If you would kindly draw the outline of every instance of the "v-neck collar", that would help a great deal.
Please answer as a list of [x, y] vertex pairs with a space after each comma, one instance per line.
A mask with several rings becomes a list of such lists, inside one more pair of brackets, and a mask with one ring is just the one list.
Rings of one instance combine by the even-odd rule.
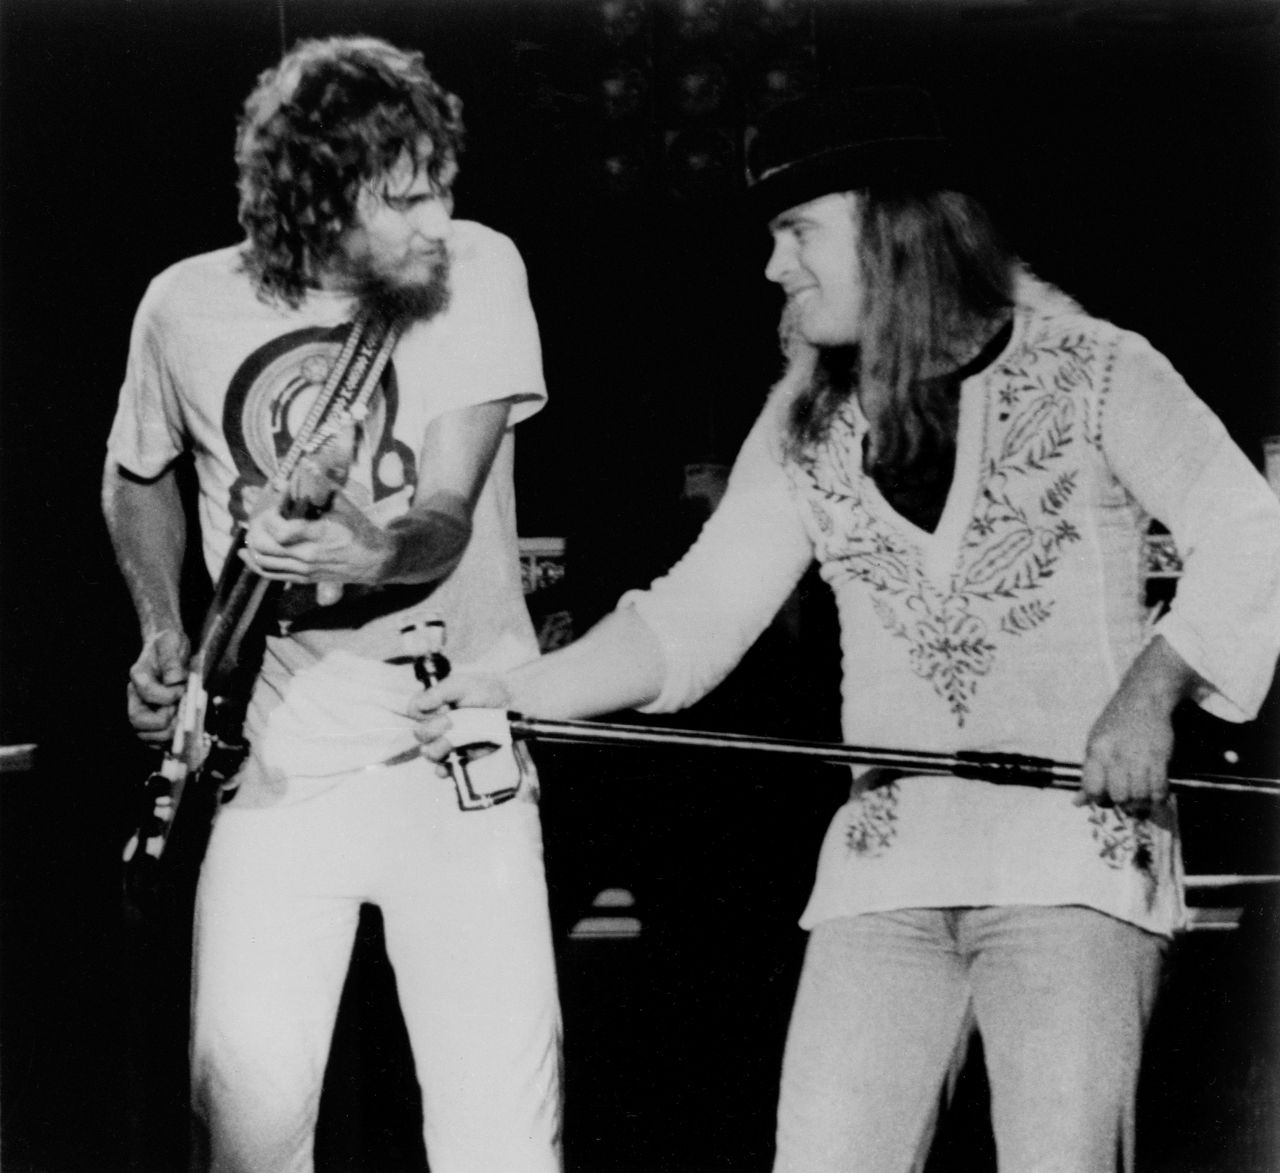
[[[1003, 345], [988, 358], [986, 346], [977, 358], [987, 361], [969, 363], [970, 372], [962, 378], [959, 388], [958, 415], [953, 474], [937, 526], [931, 531], [917, 525], [890, 504], [869, 474], [863, 473], [864, 489], [876, 504], [876, 510], [891, 524], [899, 528], [920, 547], [928, 575], [936, 581], [940, 575], [948, 574], [972, 516], [980, 488], [988, 420], [988, 385], [993, 373], [1022, 340], [1025, 315], [1016, 311], [1008, 325], [991, 340], [1006, 334]], [[856, 442], [860, 448], [869, 425], [855, 396], [852, 401], [856, 422]]]

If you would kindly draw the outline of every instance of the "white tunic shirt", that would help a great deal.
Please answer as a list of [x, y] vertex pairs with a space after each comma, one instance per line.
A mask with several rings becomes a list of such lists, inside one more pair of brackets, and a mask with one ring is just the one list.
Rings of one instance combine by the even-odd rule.
[[[835, 594], [843, 635], [843, 735], [850, 743], [941, 752], [1000, 751], [1079, 761], [1092, 725], [1151, 632], [1143, 599], [1143, 540], [1152, 516], [1171, 529], [1186, 565], [1172, 609], [1154, 627], [1211, 687], [1197, 700], [1214, 714], [1234, 721], [1251, 718], [1266, 695], [1280, 643], [1280, 503], [1204, 404], [1146, 340], [1083, 313], [1063, 296], [1024, 280], [1012, 336], [994, 362], [962, 383], [954, 477], [937, 530], [927, 533], [894, 512], [862, 469], [863, 416], [851, 402], [820, 446], [797, 463], [782, 458], [780, 436], [791, 387], [778, 387], [739, 454], [724, 501], [687, 556], [648, 590], [627, 597], [661, 640], [666, 662], [665, 687], [651, 709], [665, 712], [692, 703], [722, 679], [773, 616], [813, 557]], [[1113, 809], [1073, 805], [1073, 794], [955, 778], [912, 777], [855, 793], [830, 824], [804, 924], [875, 909], [1017, 904], [1085, 904], [1156, 933], [1169, 934], [1183, 920], [1176, 821], [1172, 809], [1138, 820]]]

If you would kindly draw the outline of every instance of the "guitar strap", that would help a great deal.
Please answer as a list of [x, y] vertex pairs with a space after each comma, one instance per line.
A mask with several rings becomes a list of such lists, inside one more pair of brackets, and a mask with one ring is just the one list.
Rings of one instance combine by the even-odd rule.
[[309, 451], [316, 433], [339, 412], [359, 424], [366, 416], [370, 403], [402, 330], [401, 323], [374, 317], [362, 312], [354, 320], [341, 350], [312, 406], [286, 454], [280, 461], [271, 479], [273, 487], [283, 490], [304, 455]]

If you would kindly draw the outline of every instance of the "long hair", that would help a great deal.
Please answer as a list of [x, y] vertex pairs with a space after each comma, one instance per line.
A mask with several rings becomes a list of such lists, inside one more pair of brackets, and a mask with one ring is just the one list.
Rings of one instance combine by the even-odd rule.
[[426, 70], [421, 53], [402, 51], [376, 38], [354, 37], [300, 41], [277, 66], [263, 73], [244, 106], [237, 133], [239, 220], [247, 235], [244, 263], [262, 295], [296, 307], [316, 273], [334, 256], [341, 237], [352, 224], [362, 185], [389, 171], [404, 154], [436, 184], [451, 169], [464, 141], [460, 99], [440, 87]]
[[785, 313], [782, 324], [783, 347], [790, 364], [787, 378], [800, 381], [788, 417], [787, 449], [795, 456], [822, 440], [842, 407], [855, 395], [870, 425], [869, 469], [903, 474], [926, 464], [951, 442], [952, 421], [941, 376], [961, 365], [986, 338], [1012, 305], [1017, 260], [998, 235], [981, 203], [965, 194], [947, 190], [917, 194], [869, 190], [857, 192], [850, 208], [858, 229], [860, 278], [863, 291], [861, 319], [856, 325], [857, 346], [816, 349], [801, 339]]

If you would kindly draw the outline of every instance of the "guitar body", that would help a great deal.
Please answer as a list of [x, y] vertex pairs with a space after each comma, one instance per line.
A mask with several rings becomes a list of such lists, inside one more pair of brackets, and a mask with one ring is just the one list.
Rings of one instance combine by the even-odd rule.
[[215, 814], [249, 751], [242, 727], [253, 682], [260, 667], [267, 629], [282, 586], [253, 574], [238, 555], [244, 544], [244, 530], [239, 530], [204, 621], [200, 644], [193, 660], [173, 742], [159, 766], [145, 781], [136, 831], [125, 850], [125, 888], [128, 899], [143, 915], [174, 914], [193, 892]]
[[[124, 850], [126, 896], [144, 914], [159, 905], [179, 912], [188, 910], [214, 815], [250, 750], [243, 734], [244, 716], [261, 662], [267, 627], [276, 622], [285, 627], [293, 607], [281, 606], [282, 599], [306, 598], [308, 606], [333, 604], [342, 594], [341, 584], [322, 582], [314, 592], [288, 589], [251, 571], [241, 557], [247, 534], [242, 526], [234, 535], [191, 663], [172, 741], [158, 769], [144, 783], [138, 827]], [[327, 514], [347, 478], [369, 402], [398, 336], [398, 328], [388, 323], [365, 322], [352, 330], [300, 435], [265, 487], [257, 509], [278, 509], [283, 516], [314, 520]]]

